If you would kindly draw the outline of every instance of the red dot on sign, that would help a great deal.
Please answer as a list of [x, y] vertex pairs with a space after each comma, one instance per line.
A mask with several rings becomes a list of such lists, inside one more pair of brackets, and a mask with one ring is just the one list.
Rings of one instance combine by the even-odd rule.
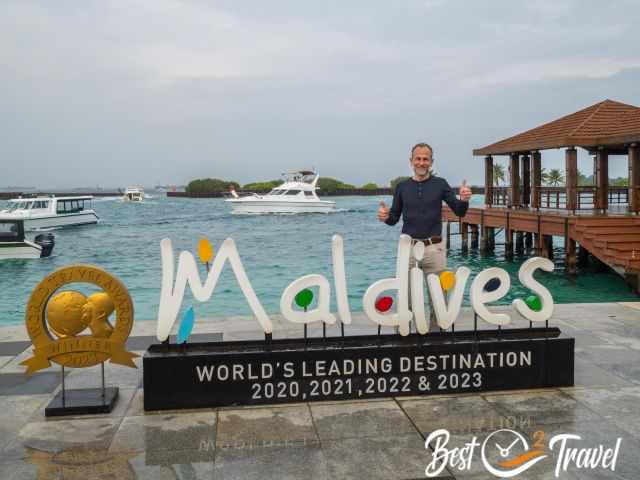
[[378, 299], [375, 304], [375, 308], [380, 312], [385, 312], [389, 310], [393, 304], [393, 298], [388, 296], [386, 296]]

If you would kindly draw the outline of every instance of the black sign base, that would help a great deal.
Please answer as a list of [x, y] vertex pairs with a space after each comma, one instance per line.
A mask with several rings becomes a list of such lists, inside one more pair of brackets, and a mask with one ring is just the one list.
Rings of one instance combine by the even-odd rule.
[[563, 335], [558, 328], [513, 329], [432, 333], [427, 335], [380, 335], [236, 342], [225, 342], [177, 345], [151, 345], [143, 358], [144, 392], [144, 409], [152, 410], [280, 403], [471, 392], [478, 391], [572, 386], [574, 382], [574, 339]]
[[57, 394], [45, 409], [45, 417], [57, 416], [77, 415], [103, 413], [107, 413], [111, 412], [117, 400], [119, 392], [118, 387], [108, 387], [104, 389], [104, 398], [102, 388], [82, 389], [65, 390], [63, 399], [62, 391]]

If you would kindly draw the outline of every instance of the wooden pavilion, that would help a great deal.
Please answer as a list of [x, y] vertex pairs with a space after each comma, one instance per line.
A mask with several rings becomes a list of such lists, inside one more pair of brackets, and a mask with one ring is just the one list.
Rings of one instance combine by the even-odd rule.
[[[443, 208], [443, 219], [450, 221], [459, 221], [464, 249], [468, 247], [468, 229], [471, 228], [471, 247], [477, 247], [481, 232], [480, 248], [489, 250], [493, 247], [496, 227], [504, 229], [506, 256], [513, 256], [514, 238], [516, 251], [522, 253], [525, 247], [534, 248], [537, 255], [552, 257], [552, 236], [563, 236], [565, 241], [566, 266], [569, 273], [575, 273], [577, 245], [579, 245], [578, 257], [584, 261], [589, 253], [623, 275], [636, 292], [640, 292], [640, 183], [640, 108], [611, 100], [606, 100], [569, 115], [473, 151], [473, 155], [485, 157], [485, 204], [483, 208], [470, 208], [464, 218], [459, 219], [447, 208]], [[542, 187], [542, 150], [565, 148], [565, 187]], [[594, 186], [578, 186], [577, 148], [583, 148], [594, 156]], [[629, 177], [628, 186], [614, 187], [609, 185], [609, 158], [622, 155], [627, 157]], [[494, 156], [508, 155], [508, 187], [494, 186]]]

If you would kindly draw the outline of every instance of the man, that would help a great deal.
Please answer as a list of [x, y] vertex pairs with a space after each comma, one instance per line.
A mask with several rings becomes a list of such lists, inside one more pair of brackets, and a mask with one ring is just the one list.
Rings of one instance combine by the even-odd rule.
[[[425, 276], [430, 273], [438, 273], [444, 270], [447, 264], [446, 251], [442, 239], [441, 205], [444, 200], [455, 214], [463, 218], [468, 208], [468, 202], [471, 196], [471, 190], [464, 180], [459, 190], [460, 199], [456, 198], [451, 188], [445, 179], [432, 175], [433, 157], [433, 149], [426, 143], [419, 143], [412, 148], [409, 161], [414, 173], [412, 177], [399, 183], [396, 187], [391, 208], [386, 207], [385, 203], [381, 201], [377, 216], [380, 221], [392, 226], [396, 224], [402, 215], [403, 222], [402, 233], [411, 236], [414, 242], [422, 241], [425, 246], [424, 258], [418, 265], [423, 271]], [[430, 330], [435, 330], [434, 318], [432, 319]], [[410, 269], [416, 262], [413, 258]]]

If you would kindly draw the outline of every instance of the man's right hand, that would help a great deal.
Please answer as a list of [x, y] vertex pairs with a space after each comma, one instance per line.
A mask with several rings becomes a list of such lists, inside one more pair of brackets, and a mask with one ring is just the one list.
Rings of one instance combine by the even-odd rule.
[[379, 208], [377, 212], [377, 217], [379, 221], [384, 222], [388, 219], [389, 215], [389, 209], [386, 205], [384, 201], [380, 201]]

